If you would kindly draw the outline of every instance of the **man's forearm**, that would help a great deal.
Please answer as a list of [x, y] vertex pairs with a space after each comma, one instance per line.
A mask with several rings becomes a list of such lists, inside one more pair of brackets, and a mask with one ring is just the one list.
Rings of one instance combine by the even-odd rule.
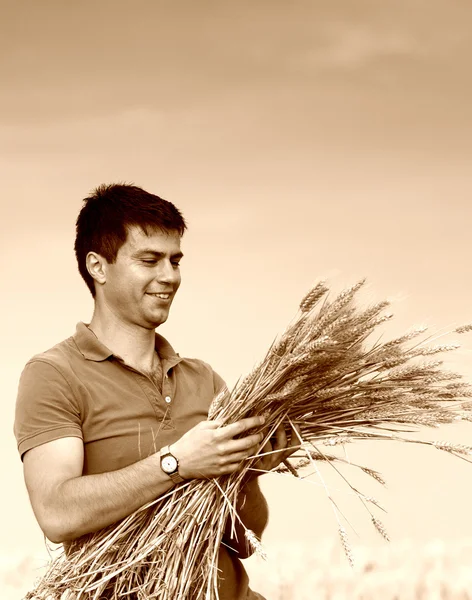
[[65, 481], [56, 488], [47, 508], [50, 515], [50, 531], [45, 531], [47, 537], [57, 543], [68, 541], [103, 528], [127, 516], [145, 504], [166, 493], [173, 487], [173, 481], [160, 470], [159, 454], [153, 454], [147, 458], [122, 469], [107, 473], [82, 476]]

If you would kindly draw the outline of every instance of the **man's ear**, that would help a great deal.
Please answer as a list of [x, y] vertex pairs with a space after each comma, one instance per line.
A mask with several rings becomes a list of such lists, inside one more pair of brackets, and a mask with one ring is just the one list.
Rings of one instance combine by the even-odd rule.
[[86, 257], [86, 266], [90, 276], [94, 279], [96, 283], [103, 285], [106, 281], [106, 271], [107, 263], [106, 259], [99, 254], [95, 252], [89, 252]]

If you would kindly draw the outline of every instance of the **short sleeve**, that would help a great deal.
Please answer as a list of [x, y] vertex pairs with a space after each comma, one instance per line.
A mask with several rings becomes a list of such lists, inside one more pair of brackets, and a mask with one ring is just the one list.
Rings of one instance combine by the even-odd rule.
[[83, 439], [80, 412], [76, 399], [69, 384], [64, 376], [55, 366], [44, 360], [32, 360], [26, 366], [20, 378], [15, 412], [14, 431], [20, 455], [22, 460], [26, 451], [53, 440], [66, 437], [78, 437]]
[[226, 384], [222, 377], [217, 373], [213, 370], [212, 369], [213, 377], [213, 384], [214, 394], [215, 396], [220, 394], [228, 389]]

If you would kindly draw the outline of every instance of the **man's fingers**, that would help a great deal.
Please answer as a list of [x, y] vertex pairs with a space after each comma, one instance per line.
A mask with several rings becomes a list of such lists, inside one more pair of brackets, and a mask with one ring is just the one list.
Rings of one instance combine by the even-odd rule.
[[226, 473], [234, 472], [251, 455], [259, 454], [260, 456], [254, 466], [265, 471], [270, 471], [283, 461], [290, 457], [300, 446], [299, 430], [292, 426], [289, 430], [283, 423], [279, 425], [261, 448], [261, 443], [265, 437], [262, 432], [255, 434], [247, 435], [248, 431], [260, 428], [266, 421], [260, 417], [249, 417], [225, 426], [221, 426], [215, 431], [220, 447], [220, 471]]
[[285, 460], [294, 454], [301, 446], [300, 437], [301, 439], [301, 434], [300, 430], [298, 426], [291, 425], [290, 430], [287, 446], [287, 450], [284, 455], [283, 460]]
[[249, 452], [237, 452], [226, 456], [225, 459], [225, 463], [228, 464], [237, 463], [239, 464], [252, 455], [252, 452], [248, 453]]
[[301, 430], [299, 426], [294, 424], [291, 424], [290, 431], [290, 445], [294, 446], [297, 445], [301, 445], [301, 441], [302, 437], [301, 434]]
[[288, 442], [286, 432], [283, 423], [276, 428], [274, 441], [272, 445], [274, 450], [281, 450], [287, 447]]
[[213, 430], [222, 428], [224, 424], [224, 422], [220, 420], [206, 420], [198, 423], [196, 427], [203, 429]]
[[251, 429], [259, 427], [264, 424], [265, 420], [263, 417], [257, 416], [255, 417], [250, 417], [243, 419], [219, 429], [219, 435], [224, 438], [229, 439], [241, 434]]
[[254, 449], [257, 449], [262, 440], [262, 434], [252, 434], [252, 435], [241, 438], [234, 440], [230, 440], [229, 442], [225, 442], [225, 448], [227, 452], [231, 453]]
[[298, 447], [297, 447], [285, 451], [281, 458], [281, 462], [285, 461], [286, 459], [291, 457], [298, 449]]

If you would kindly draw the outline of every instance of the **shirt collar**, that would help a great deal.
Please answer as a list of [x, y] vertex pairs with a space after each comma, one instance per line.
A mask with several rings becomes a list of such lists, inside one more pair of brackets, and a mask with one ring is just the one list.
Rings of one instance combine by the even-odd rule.
[[106, 360], [114, 354], [103, 344], [100, 341], [91, 329], [83, 322], [79, 322], [76, 328], [76, 332], [73, 338], [79, 350], [86, 360], [90, 360], [98, 362]]
[[162, 336], [156, 332], [155, 337], [155, 348], [163, 362], [163, 368], [164, 372], [165, 372], [183, 360], [174, 350], [170, 343]]
[[[112, 351], [103, 344], [89, 327], [84, 322], [79, 322], [76, 328], [76, 332], [73, 338], [79, 350], [86, 360], [90, 360], [98, 362], [106, 360], [114, 355]], [[168, 341], [162, 336], [156, 333], [155, 336], [155, 347], [161, 359], [167, 363], [165, 368], [169, 369], [179, 363], [182, 359], [174, 350]]]

